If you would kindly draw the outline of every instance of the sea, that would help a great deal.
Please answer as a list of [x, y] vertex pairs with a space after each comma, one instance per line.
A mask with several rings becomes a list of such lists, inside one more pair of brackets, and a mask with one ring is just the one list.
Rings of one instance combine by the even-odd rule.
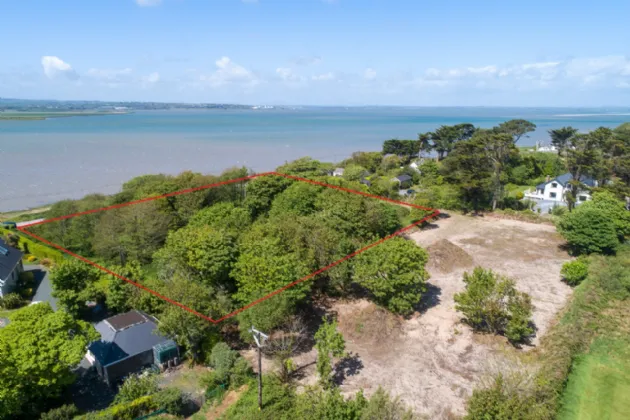
[[175, 174], [187, 170], [215, 174], [233, 166], [246, 167], [257, 172], [272, 170], [285, 162], [305, 156], [324, 161], [339, 162], [356, 151], [378, 151], [386, 139], [416, 139], [419, 133], [433, 130], [439, 126], [468, 122], [485, 129], [515, 117], [527, 119], [537, 124], [537, 130], [518, 143], [523, 146], [549, 142], [548, 130], [570, 125], [582, 131], [587, 131], [601, 126], [614, 127], [630, 120], [630, 109], [545, 108], [421, 107], [285, 107], [272, 109], [139, 111], [121, 115], [57, 118], [36, 121], [0, 120], [0, 212], [32, 208], [69, 198], [78, 198], [93, 192], [109, 194], [120, 190], [122, 183], [135, 176], [151, 173]]

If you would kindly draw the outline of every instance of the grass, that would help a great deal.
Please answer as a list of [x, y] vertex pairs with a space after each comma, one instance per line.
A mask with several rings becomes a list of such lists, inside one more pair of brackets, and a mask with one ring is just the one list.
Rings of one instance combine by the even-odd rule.
[[25, 221], [42, 218], [45, 218], [50, 207], [45, 207], [35, 208], [27, 210], [22, 210], [0, 213], [0, 222], [7, 221], [12, 221], [16, 222]]
[[592, 344], [589, 353], [578, 357], [574, 363], [563, 398], [563, 407], [558, 418], [564, 420], [609, 419], [627, 419], [630, 412], [630, 342], [625, 340], [600, 338]]

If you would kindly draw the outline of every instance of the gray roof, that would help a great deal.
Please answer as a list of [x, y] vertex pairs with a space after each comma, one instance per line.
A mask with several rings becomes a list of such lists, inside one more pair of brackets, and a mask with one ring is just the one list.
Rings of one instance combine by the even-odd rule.
[[371, 183], [370, 181], [366, 179], [362, 179], [360, 182], [360, 183], [365, 185], [369, 187], [370, 185], [371, 187]]
[[0, 246], [8, 251], [5, 256], [4, 252], [0, 252], [0, 280], [3, 280], [9, 277], [20, 261], [23, 255], [23, 253], [17, 249], [10, 246], [2, 239], [0, 237]]
[[406, 182], [407, 181], [412, 180], [412, 177], [406, 174], [405, 174], [394, 177], [399, 180], [398, 181], [402, 182]]
[[156, 345], [170, 340], [157, 333], [157, 320], [150, 316], [139, 311], [134, 310], [104, 320], [95, 325], [96, 330], [101, 334], [101, 339], [90, 344], [89, 349], [103, 366], [115, 363], [125, 358], [149, 351]]
[[[545, 185], [552, 182], [557, 182], [564, 187], [574, 178], [572, 176], [569, 172], [564, 174], [560, 175], [555, 178], [550, 180], [550, 181], [539, 184], [535, 187], [538, 189], [544, 189]], [[590, 187], [595, 187], [595, 180], [589, 176], [583, 175], [579, 179], [581, 183], [582, 183]]]

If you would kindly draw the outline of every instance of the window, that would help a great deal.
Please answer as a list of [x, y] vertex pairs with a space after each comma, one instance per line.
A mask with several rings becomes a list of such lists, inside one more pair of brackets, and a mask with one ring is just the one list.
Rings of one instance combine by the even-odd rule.
[[552, 188], [557, 188], [558, 184], [555, 182], [552, 183]]
[[558, 195], [554, 192], [552, 192], [548, 195], [550, 195], [550, 198], [556, 198], [556, 195]]
[[580, 195], [578, 198], [580, 202], [583, 202], [587, 200], [587, 197], [583, 195]]

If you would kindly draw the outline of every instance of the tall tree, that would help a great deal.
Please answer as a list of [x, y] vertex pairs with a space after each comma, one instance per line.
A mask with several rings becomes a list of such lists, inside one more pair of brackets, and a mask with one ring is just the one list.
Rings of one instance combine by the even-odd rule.
[[53, 292], [53, 296], [58, 299], [60, 304], [65, 311], [77, 318], [81, 316], [85, 308], [86, 301], [92, 300], [98, 298], [98, 293], [94, 287], [94, 283], [99, 277], [99, 271], [82, 261], [74, 259], [68, 259], [57, 265], [51, 272], [51, 277]]
[[485, 150], [489, 159], [492, 164], [492, 180], [493, 188], [492, 209], [495, 210], [499, 201], [503, 198], [504, 191], [504, 187], [508, 180], [506, 171], [510, 162], [518, 156], [518, 150], [515, 146], [511, 136], [505, 133], [496, 134], [488, 131], [483, 131], [477, 136], [473, 137], [472, 141], [479, 142]]
[[420, 149], [426, 151], [435, 150], [438, 154], [438, 160], [442, 160], [446, 156], [452, 151], [456, 143], [470, 139], [477, 129], [471, 124], [466, 123], [450, 126], [442, 125], [433, 132], [420, 134], [418, 140]]
[[492, 183], [493, 165], [489, 158], [484, 144], [478, 141], [468, 140], [470, 141], [459, 142], [455, 147], [452, 153], [444, 160], [442, 168], [445, 179], [458, 187], [462, 201], [465, 203], [463, 207], [471, 206], [476, 213], [484, 203], [485, 205]]
[[37, 412], [48, 400], [59, 397], [64, 389], [76, 379], [72, 371], [85, 355], [87, 345], [98, 338], [98, 334], [90, 324], [74, 319], [64, 311], [54, 312], [48, 303], [38, 303], [21, 309], [10, 315], [10, 323], [0, 330], [0, 418], [38, 418]]
[[523, 137], [527, 137], [528, 133], [535, 131], [536, 125], [529, 121], [522, 119], [514, 119], [502, 123], [494, 130], [496, 131], [508, 134], [512, 137], [515, 144]]
[[557, 148], [558, 155], [562, 156], [569, 143], [570, 138], [577, 134], [578, 130], [572, 127], [568, 126], [557, 129], [548, 130], [551, 140], [551, 144]]
[[577, 196], [580, 189], [584, 188], [582, 181], [586, 176], [591, 176], [599, 170], [602, 166], [602, 158], [598, 138], [590, 134], [577, 134], [572, 137], [566, 152], [566, 164], [568, 172], [571, 174], [572, 178], [566, 199], [568, 203], [569, 210], [573, 209], [577, 200]]

